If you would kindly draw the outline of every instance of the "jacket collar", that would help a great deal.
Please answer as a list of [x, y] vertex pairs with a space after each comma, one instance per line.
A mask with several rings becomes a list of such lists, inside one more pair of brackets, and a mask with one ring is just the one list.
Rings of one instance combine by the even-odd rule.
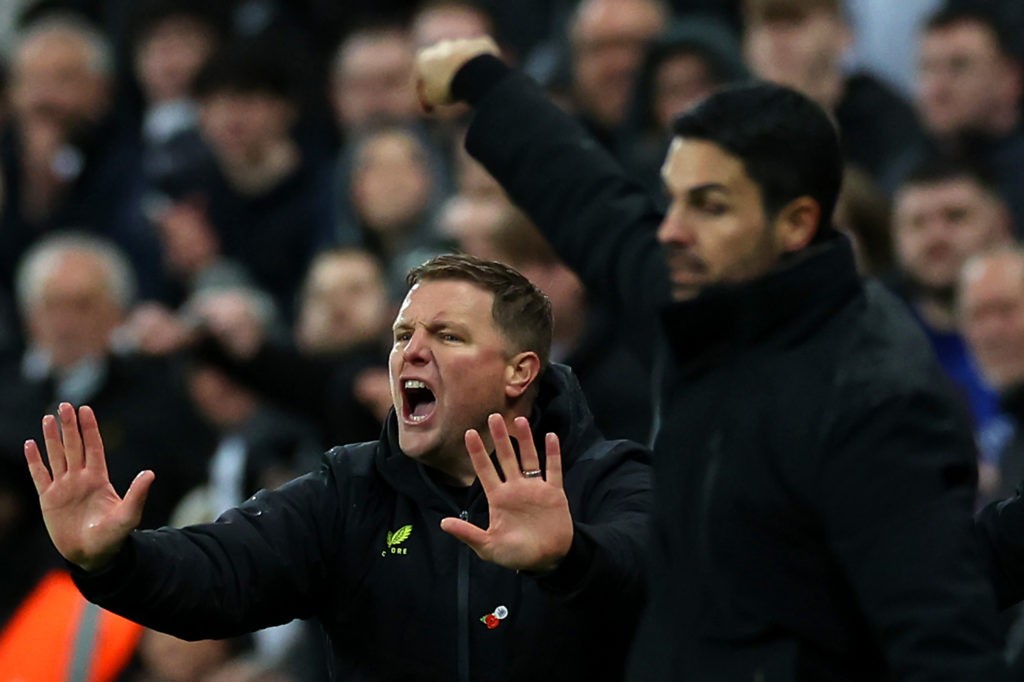
[[693, 300], [669, 304], [663, 311], [662, 316], [667, 339], [678, 361], [685, 366], [713, 363], [714, 359], [751, 345], [774, 344], [784, 347], [799, 341], [816, 330], [840, 308], [860, 291], [862, 286], [849, 240], [838, 233], [792, 259], [787, 260], [765, 276], [747, 283], [709, 287]]

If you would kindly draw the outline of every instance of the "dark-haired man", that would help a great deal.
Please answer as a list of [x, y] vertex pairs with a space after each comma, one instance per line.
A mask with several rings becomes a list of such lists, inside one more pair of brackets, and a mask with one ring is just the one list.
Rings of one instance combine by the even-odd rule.
[[895, 196], [892, 227], [898, 271], [892, 285], [904, 297], [929, 340], [943, 369], [954, 382], [963, 404], [970, 408], [983, 461], [993, 462], [1012, 430], [999, 408], [996, 393], [982, 377], [961, 333], [956, 307], [956, 285], [965, 262], [973, 256], [1012, 243], [1011, 218], [997, 188], [975, 168], [961, 160], [938, 157], [922, 160], [901, 184]]
[[574, 378], [565, 367], [548, 364], [552, 317], [547, 299], [521, 275], [503, 265], [462, 256], [441, 256], [411, 271], [409, 292], [395, 321], [390, 367], [394, 406], [380, 441], [339, 447], [327, 453], [319, 470], [271, 492], [262, 492], [211, 525], [133, 533], [154, 473], [142, 472], [121, 500], [108, 483], [99, 431], [92, 410], [61, 404], [60, 420], [47, 416], [42, 424], [51, 471], [44, 466], [34, 441], [26, 445], [26, 455], [50, 535], [61, 554], [80, 568], [75, 577], [87, 598], [148, 626], [187, 639], [224, 637], [299, 618], [318, 618], [330, 638], [339, 680], [619, 680], [641, 600], [639, 555], [650, 507], [649, 468], [644, 450], [628, 441], [605, 441], [597, 431]]
[[656, 490], [649, 607], [634, 642], [630, 677], [638, 680], [993, 680], [1002, 675], [994, 597], [972, 545], [970, 515], [974, 492], [974, 456], [969, 427], [938, 378], [940, 369], [901, 303], [877, 285], [859, 280], [849, 244], [829, 226], [842, 175], [839, 141], [828, 116], [807, 98], [778, 85], [754, 84], [720, 91], [678, 118], [662, 175], [671, 204], [665, 216], [599, 147], [526, 79], [501, 63], [487, 40], [444, 43], [419, 54], [419, 93], [427, 106], [463, 98], [476, 107], [466, 146], [526, 210], [591, 290], [618, 308], [624, 323], [655, 326], [662, 342], [660, 429], [655, 445]]
[[195, 76], [192, 89], [199, 106], [199, 129], [212, 158], [189, 168], [184, 176], [165, 180], [169, 205], [154, 207], [151, 213], [158, 228], [172, 290], [165, 298], [190, 292], [227, 271], [228, 261], [271, 295], [290, 321], [302, 280], [316, 251], [331, 239], [331, 170], [320, 155], [298, 142], [294, 129], [301, 103], [299, 82], [281, 46], [263, 41], [228, 44], [211, 56]]
[[927, 20], [918, 37], [919, 56], [915, 105], [928, 140], [910, 151], [903, 160], [895, 163], [887, 183], [891, 186], [898, 184], [916, 161], [936, 150], [970, 157], [984, 165], [991, 174], [1013, 217], [1015, 234], [1019, 236], [1024, 228], [1024, 195], [1021, 191], [1020, 169], [1024, 163], [1024, 62], [1018, 52], [1011, 23], [989, 3], [951, 2], [944, 5]]

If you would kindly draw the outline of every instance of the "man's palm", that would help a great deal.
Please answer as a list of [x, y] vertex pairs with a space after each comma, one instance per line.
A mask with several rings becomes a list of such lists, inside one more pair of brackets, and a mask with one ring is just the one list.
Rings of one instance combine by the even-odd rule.
[[43, 434], [50, 471], [46, 468], [37, 444], [31, 440], [25, 443], [25, 456], [38, 494], [45, 525], [57, 550], [69, 561], [87, 570], [96, 570], [110, 561], [130, 532], [140, 521], [146, 495], [154, 477], [151, 471], [142, 472], [134, 481], [123, 499], [118, 495], [109, 481], [101, 439], [95, 417], [90, 407], [82, 407], [78, 416], [71, 405], [64, 403], [59, 408], [60, 426], [52, 415], [43, 418]]
[[541, 572], [553, 569], [568, 552], [573, 538], [573, 525], [568, 502], [563, 489], [560, 450], [557, 437], [552, 433], [545, 437], [546, 471], [542, 471], [528, 422], [523, 416], [514, 419], [513, 424], [520, 447], [520, 458], [517, 459], [503, 416], [494, 413], [487, 420], [494, 445], [498, 469], [492, 463], [478, 431], [471, 429], [466, 433], [467, 450], [488, 500], [489, 526], [483, 529], [458, 518], [444, 518], [441, 524], [442, 529], [467, 544], [483, 559], [511, 569]]

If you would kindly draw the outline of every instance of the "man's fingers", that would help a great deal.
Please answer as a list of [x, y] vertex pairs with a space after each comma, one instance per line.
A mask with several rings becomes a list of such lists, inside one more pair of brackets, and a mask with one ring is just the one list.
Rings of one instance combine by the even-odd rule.
[[43, 463], [42, 458], [35, 440], [27, 440], [24, 445], [25, 456], [31, 477], [38, 495], [42, 495], [52, 482], [51, 474]]
[[452, 517], [447, 517], [441, 520], [440, 526], [442, 530], [456, 538], [470, 547], [479, 555], [483, 558], [481, 553], [487, 541], [487, 533], [482, 529], [464, 520]]
[[79, 431], [77, 415], [73, 406], [68, 403], [61, 403], [58, 408], [61, 424], [61, 433], [68, 470], [80, 469], [84, 466], [84, 455], [81, 436]]
[[521, 416], [513, 419], [513, 433], [517, 440], [519, 445], [519, 452], [520, 466], [523, 471], [540, 471], [541, 467], [536, 448], [533, 442], [532, 433], [530, 428], [528, 418]]
[[451, 84], [456, 74], [465, 63], [482, 54], [500, 55], [500, 49], [491, 37], [478, 37], [469, 39], [445, 40], [421, 50], [417, 56], [415, 69], [418, 95], [421, 105], [428, 111], [434, 106], [452, 103]]
[[138, 526], [141, 521], [144, 507], [151, 486], [155, 478], [155, 474], [148, 469], [139, 473], [132, 482], [124, 496], [122, 503], [123, 514], [122, 519], [126, 527], [133, 529]]
[[559, 488], [563, 487], [562, 469], [560, 451], [560, 445], [558, 437], [555, 433], [548, 432], [545, 437], [546, 467], [546, 479], [548, 483]]
[[510, 439], [507, 427], [501, 414], [493, 413], [488, 418], [488, 426], [494, 446], [496, 457], [506, 481], [520, 476], [520, 466]]
[[103, 473], [105, 477], [107, 470], [102, 439], [94, 412], [90, 406], [82, 406], [79, 411], [79, 417], [81, 429], [81, 434], [84, 447], [85, 466]]
[[465, 434], [465, 443], [475, 472], [486, 495], [502, 482], [488, 454], [486, 447], [479, 433], [474, 429], [469, 429]]
[[60, 430], [56, 418], [52, 415], [45, 415], [42, 420], [42, 428], [46, 453], [47, 458], [54, 478], [61, 476], [67, 471], [67, 461], [65, 457], [63, 445], [60, 434]]

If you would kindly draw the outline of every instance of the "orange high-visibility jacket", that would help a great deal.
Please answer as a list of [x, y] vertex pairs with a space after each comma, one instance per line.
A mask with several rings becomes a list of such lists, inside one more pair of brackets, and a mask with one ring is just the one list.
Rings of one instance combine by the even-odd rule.
[[83, 598], [66, 572], [54, 571], [45, 576], [24, 601], [0, 633], [0, 681], [9, 682], [111, 682], [123, 671], [132, 656], [143, 630], [141, 626], [91, 604]]

